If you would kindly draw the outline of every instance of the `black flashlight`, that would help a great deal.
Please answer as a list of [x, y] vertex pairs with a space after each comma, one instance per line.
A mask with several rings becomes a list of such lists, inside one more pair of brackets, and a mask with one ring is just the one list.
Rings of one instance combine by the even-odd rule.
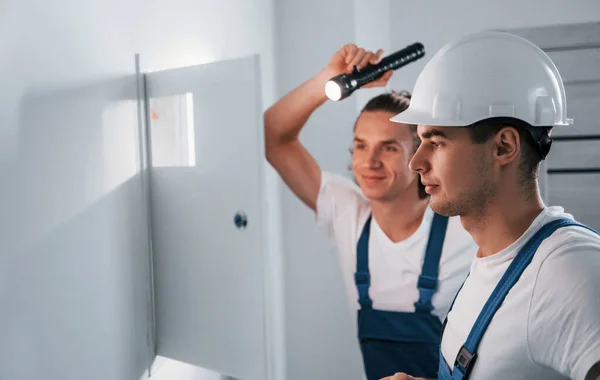
[[343, 99], [351, 95], [357, 89], [366, 84], [382, 77], [388, 70], [395, 70], [419, 59], [425, 55], [425, 49], [423, 44], [417, 42], [382, 59], [378, 63], [373, 65], [370, 64], [359, 70], [355, 65], [352, 73], [339, 75], [330, 79], [325, 86], [325, 92], [329, 99], [336, 101]]

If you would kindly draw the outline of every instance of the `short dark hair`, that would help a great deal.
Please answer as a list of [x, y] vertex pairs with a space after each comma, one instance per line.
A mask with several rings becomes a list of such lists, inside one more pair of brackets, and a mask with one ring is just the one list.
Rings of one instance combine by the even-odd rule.
[[[530, 130], [532, 127], [521, 122], [510, 122], [492, 121], [483, 121], [467, 127], [470, 133], [471, 139], [475, 144], [482, 144], [487, 142], [503, 128], [508, 127], [512, 127], [517, 130], [520, 138], [521, 153], [519, 165], [520, 173], [519, 180], [522, 185], [528, 187], [534, 186], [537, 179], [539, 166], [543, 158], [535, 141]], [[546, 128], [546, 133], [550, 131], [550, 128]]]
[[[392, 91], [391, 93], [384, 93], [376, 96], [369, 100], [360, 112], [368, 112], [381, 111], [399, 114], [407, 109], [411, 100], [411, 93], [407, 91], [396, 92]], [[413, 153], [415, 153], [420, 145], [421, 141], [417, 133], [417, 125], [409, 124], [410, 131], [413, 138]], [[425, 191], [425, 186], [421, 183], [419, 174], [418, 190], [420, 199], [424, 199], [428, 197], [428, 195]]]

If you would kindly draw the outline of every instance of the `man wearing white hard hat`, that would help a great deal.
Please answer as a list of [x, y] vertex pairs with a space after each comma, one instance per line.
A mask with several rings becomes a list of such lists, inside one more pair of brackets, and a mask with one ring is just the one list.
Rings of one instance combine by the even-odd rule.
[[[567, 118], [567, 106], [564, 86], [556, 66], [544, 52], [528, 41], [507, 33], [487, 31], [466, 36], [444, 46], [431, 60], [418, 77], [410, 106], [406, 111], [392, 118], [394, 122], [417, 124], [422, 143], [410, 163], [410, 168], [421, 175], [422, 181], [431, 197], [431, 208], [442, 215], [461, 217], [461, 222], [479, 246], [478, 254], [446, 320], [442, 338], [438, 379], [504, 380], [511, 379], [571, 379], [584, 380], [600, 378], [600, 238], [595, 231], [578, 223], [561, 207], [544, 205], [540, 195], [537, 178], [540, 163], [551, 150], [550, 128], [569, 128], [573, 121]], [[388, 379], [410, 379], [410, 374], [398, 374]]]

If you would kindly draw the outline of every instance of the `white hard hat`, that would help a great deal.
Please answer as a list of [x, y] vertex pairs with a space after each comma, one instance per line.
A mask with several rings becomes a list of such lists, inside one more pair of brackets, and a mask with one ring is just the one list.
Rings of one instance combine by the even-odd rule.
[[517, 119], [532, 126], [542, 127], [565, 126], [574, 122], [566, 117], [566, 96], [562, 79], [552, 60], [537, 46], [525, 39], [505, 32], [485, 31], [466, 36], [449, 43], [440, 49], [430, 60], [418, 77], [408, 109], [392, 118], [391, 121], [408, 124], [439, 126], [468, 126], [480, 121], [492, 118], [506, 118]]

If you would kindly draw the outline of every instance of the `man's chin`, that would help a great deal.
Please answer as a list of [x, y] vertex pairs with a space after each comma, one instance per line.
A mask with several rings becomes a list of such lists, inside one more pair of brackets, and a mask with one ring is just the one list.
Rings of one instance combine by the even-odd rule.
[[376, 201], [380, 201], [385, 200], [385, 193], [372, 191], [364, 191], [363, 189], [363, 195], [369, 200]]
[[364, 188], [364, 187], [360, 190], [362, 190], [363, 194], [367, 199], [375, 201], [381, 201], [385, 200], [389, 198], [389, 196], [388, 192], [382, 189], [370, 188], [368, 187]]
[[452, 203], [440, 200], [440, 199], [434, 196], [431, 196], [430, 201], [430, 206], [433, 211], [438, 214], [443, 216], [452, 217], [460, 215], [457, 209]]

